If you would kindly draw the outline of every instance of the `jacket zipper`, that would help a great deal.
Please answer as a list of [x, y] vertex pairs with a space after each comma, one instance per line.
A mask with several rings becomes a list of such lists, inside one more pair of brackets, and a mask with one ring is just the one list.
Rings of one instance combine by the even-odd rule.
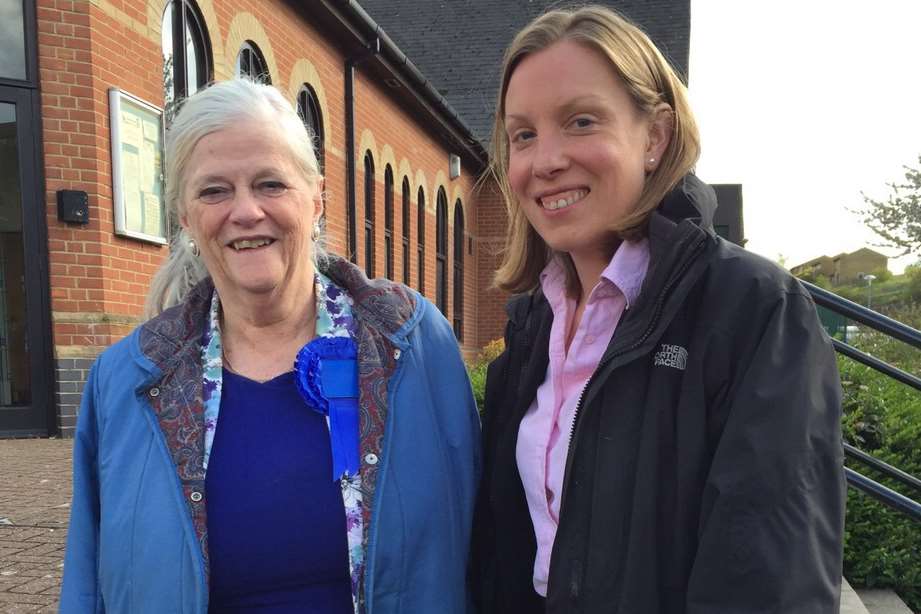
[[[696, 259], [698, 253], [706, 242], [707, 238], [702, 238], [693, 246], [691, 256], [686, 259], [678, 271], [671, 276], [656, 299], [652, 319], [641, 337], [631, 345], [609, 356], [600, 362], [581, 391], [574, 413], [567, 450], [567, 460], [564, 472], [565, 479], [562, 488], [561, 497], [565, 498], [572, 461], [572, 449], [583, 404], [585, 394], [592, 384], [603, 367], [614, 359], [627, 353], [641, 346], [649, 337], [657, 326], [666, 297], [671, 289], [684, 275], [687, 270]], [[577, 599], [581, 591], [582, 561], [573, 561], [573, 569], [569, 584], [571, 599]], [[562, 498], [560, 514], [562, 516], [562, 505], [566, 501]]]

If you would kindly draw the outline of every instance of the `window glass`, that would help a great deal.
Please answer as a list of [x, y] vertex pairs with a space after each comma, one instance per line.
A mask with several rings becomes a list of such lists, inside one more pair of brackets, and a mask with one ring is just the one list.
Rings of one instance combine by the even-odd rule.
[[423, 188], [420, 186], [417, 196], [417, 267], [418, 281], [417, 288], [419, 292], [424, 294], [425, 290], [425, 206], [425, 196]]
[[0, 77], [15, 79], [26, 79], [25, 50], [24, 25], [23, 4], [22, 0], [0, 0]]
[[[168, 126], [176, 110], [178, 102], [204, 87], [210, 79], [211, 70], [210, 61], [210, 48], [204, 23], [196, 6], [189, 0], [182, 0], [177, 4], [170, 0], [165, 6], [161, 30], [161, 42], [164, 65], [163, 69], [165, 117]], [[185, 46], [178, 48], [174, 43], [174, 26], [176, 18], [181, 20], [184, 32]], [[177, 75], [186, 75], [178, 80]]]
[[444, 188], [439, 188], [436, 205], [436, 303], [439, 309], [443, 314], [447, 315], [447, 287], [448, 283], [447, 272], [447, 202]]
[[297, 102], [297, 111], [303, 122], [310, 132], [313, 138], [314, 144], [314, 149], [317, 160], [320, 173], [324, 175], [324, 132], [321, 114], [319, 104], [314, 90], [308, 85], [304, 84], [299, 92]]
[[22, 221], [22, 196], [20, 180], [20, 153], [17, 140], [17, 126], [14, 105], [0, 103], [0, 341], [0, 406], [22, 406], [31, 403], [30, 361], [26, 322], [25, 266]]
[[453, 290], [454, 294], [453, 307], [453, 326], [456, 338], [463, 342], [464, 281], [464, 220], [462, 202], [458, 199], [455, 204], [453, 249], [454, 263], [454, 269]]
[[402, 184], [402, 223], [403, 269], [403, 284], [410, 285], [410, 250], [409, 246], [410, 226], [410, 187], [408, 178], [404, 177]]
[[242, 45], [237, 57], [235, 71], [236, 77], [245, 76], [249, 77], [255, 81], [267, 84], [271, 84], [271, 78], [267, 68], [267, 65], [261, 52], [257, 46], [252, 41], [246, 41]]
[[374, 214], [374, 166], [370, 151], [366, 153], [364, 160], [364, 188], [365, 210], [364, 214], [365, 224], [365, 271], [368, 278], [372, 278], [376, 276], [375, 269], [374, 251], [375, 249]]

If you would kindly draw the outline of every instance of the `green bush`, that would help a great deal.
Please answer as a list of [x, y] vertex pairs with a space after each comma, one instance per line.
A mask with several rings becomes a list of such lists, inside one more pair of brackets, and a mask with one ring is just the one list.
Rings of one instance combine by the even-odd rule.
[[904, 275], [908, 280], [907, 292], [911, 300], [917, 301], [921, 300], [921, 264], [913, 264], [906, 267]]
[[[844, 394], [842, 426], [845, 440], [884, 461], [914, 475], [921, 475], [921, 394], [864, 366], [841, 357], [839, 363]], [[858, 491], [849, 488], [846, 514], [844, 571], [847, 578], [856, 586], [893, 588], [915, 612], [921, 611], [921, 527], [911, 520]], [[848, 466], [916, 500], [919, 494], [879, 475], [860, 463], [848, 460]]]
[[484, 397], [487, 369], [489, 364], [499, 356], [504, 350], [504, 340], [500, 338], [492, 341], [483, 347], [473, 362], [467, 364], [468, 375], [470, 379], [478, 409], [482, 413], [484, 405]]

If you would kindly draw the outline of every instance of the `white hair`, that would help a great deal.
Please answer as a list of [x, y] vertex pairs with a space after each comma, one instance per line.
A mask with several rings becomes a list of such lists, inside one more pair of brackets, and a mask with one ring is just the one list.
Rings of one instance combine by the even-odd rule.
[[[215, 132], [232, 128], [243, 119], [275, 124], [297, 168], [309, 182], [321, 179], [312, 136], [292, 106], [276, 88], [243, 78], [237, 78], [215, 84], [194, 94], [183, 102], [167, 133], [165, 151], [165, 198], [167, 211], [171, 219], [178, 220], [184, 215], [186, 204], [182, 197], [189, 172], [188, 163], [195, 147], [202, 138]], [[209, 275], [201, 259], [192, 252], [186, 230], [182, 228], [172, 237], [169, 256], [152, 279], [145, 307], [145, 317], [152, 317], [181, 302], [192, 288]], [[325, 259], [325, 253], [317, 240], [313, 250], [315, 260]]]

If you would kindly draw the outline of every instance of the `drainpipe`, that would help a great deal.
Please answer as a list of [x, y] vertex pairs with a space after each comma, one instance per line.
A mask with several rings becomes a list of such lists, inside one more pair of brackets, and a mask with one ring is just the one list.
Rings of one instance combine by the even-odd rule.
[[357, 260], [357, 228], [355, 146], [354, 72], [357, 66], [368, 59], [375, 57], [380, 53], [381, 46], [379, 37], [375, 37], [368, 43], [367, 47], [356, 55], [346, 59], [344, 68], [345, 94], [345, 132], [347, 199], [347, 251], [349, 260], [354, 264]]

